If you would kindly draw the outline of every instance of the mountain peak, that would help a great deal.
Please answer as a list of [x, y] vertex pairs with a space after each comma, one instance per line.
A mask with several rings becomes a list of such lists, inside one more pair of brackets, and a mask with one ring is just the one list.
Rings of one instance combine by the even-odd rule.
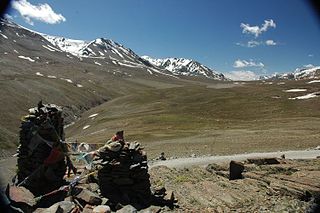
[[149, 56], [143, 56], [140, 58], [142, 58], [150, 63], [155, 66], [162, 69], [169, 71], [175, 75], [192, 76], [203, 76], [207, 78], [218, 80], [226, 80], [226, 79], [223, 74], [220, 73], [220, 74], [215, 71], [196, 61], [191, 59], [181, 58], [175, 58], [155, 59]]

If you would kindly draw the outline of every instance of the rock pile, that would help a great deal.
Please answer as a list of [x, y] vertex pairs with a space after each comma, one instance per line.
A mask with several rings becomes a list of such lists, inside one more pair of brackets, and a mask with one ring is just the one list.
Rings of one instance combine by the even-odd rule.
[[150, 186], [146, 153], [141, 148], [139, 143], [135, 142], [114, 141], [108, 144], [97, 152], [99, 156], [96, 160], [100, 160], [101, 168], [98, 173], [98, 181], [101, 193], [105, 197], [110, 199], [114, 203], [119, 203], [123, 205], [130, 204], [139, 209], [143, 208], [151, 204], [151, 195]]
[[18, 148], [18, 167], [16, 184], [23, 185], [35, 195], [40, 195], [58, 187], [65, 183], [63, 179], [66, 171], [66, 163], [63, 155], [54, 159], [54, 162], [48, 162], [48, 158], [52, 153], [53, 148], [64, 139], [63, 123], [62, 112], [61, 108], [53, 104], [43, 104], [40, 102], [37, 107], [29, 109], [29, 114], [23, 117], [20, 133], [20, 145]]

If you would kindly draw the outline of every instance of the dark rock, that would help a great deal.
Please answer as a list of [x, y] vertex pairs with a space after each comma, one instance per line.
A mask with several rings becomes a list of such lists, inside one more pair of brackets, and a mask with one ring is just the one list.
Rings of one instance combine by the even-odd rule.
[[276, 158], [250, 158], [246, 160], [250, 163], [253, 163], [257, 165], [265, 165], [276, 164], [280, 164], [281, 162]]
[[231, 180], [242, 179], [243, 177], [242, 178], [242, 173], [244, 170], [244, 164], [240, 162], [232, 161], [230, 162], [229, 171], [229, 180]]
[[127, 205], [122, 208], [116, 211], [116, 213], [137, 213], [137, 209], [134, 207], [130, 205]]
[[103, 200], [99, 197], [100, 196], [86, 189], [82, 189], [80, 193], [76, 195], [76, 197], [89, 204], [94, 205], [100, 205], [102, 201]]

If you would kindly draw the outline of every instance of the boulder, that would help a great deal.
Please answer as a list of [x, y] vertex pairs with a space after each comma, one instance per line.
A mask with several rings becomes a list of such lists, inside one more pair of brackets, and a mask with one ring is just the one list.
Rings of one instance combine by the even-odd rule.
[[22, 203], [26, 204], [30, 206], [34, 206], [36, 203], [34, 195], [27, 189], [24, 187], [12, 186], [8, 186], [7, 191], [8, 191], [8, 195], [9, 199], [15, 203]]
[[244, 164], [240, 162], [235, 161], [231, 161], [230, 163], [229, 170], [229, 180], [243, 179], [241, 178], [243, 178], [242, 173], [244, 170]]
[[80, 199], [86, 203], [93, 205], [100, 205], [102, 201], [103, 200], [99, 197], [100, 196], [86, 189], [82, 189], [80, 193], [76, 195], [76, 198]]

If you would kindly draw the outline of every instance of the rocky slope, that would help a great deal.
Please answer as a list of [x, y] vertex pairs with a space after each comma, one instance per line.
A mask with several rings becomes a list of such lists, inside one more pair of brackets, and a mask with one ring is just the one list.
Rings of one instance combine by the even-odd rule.
[[[174, 211], [191, 212], [304, 212], [318, 201], [320, 193], [320, 180], [319, 159], [307, 160], [263, 159], [257, 158], [235, 163], [243, 169], [242, 178], [233, 180], [229, 180], [230, 169], [228, 162], [208, 165], [205, 169], [198, 167], [194, 167], [182, 169], [170, 169], [164, 166], [156, 167], [151, 169], [152, 184], [159, 187], [164, 186], [168, 189], [173, 190], [178, 201], [179, 208]], [[236, 174], [237, 169], [231, 171]]]
[[[138, 212], [250, 212], [318, 212], [320, 205], [320, 172], [319, 168], [320, 164], [320, 159], [298, 160], [289, 160], [282, 158], [251, 158], [241, 162], [224, 162], [217, 164], [209, 164], [206, 168], [200, 167], [189, 167], [182, 169], [176, 169], [163, 166], [154, 167], [150, 171], [151, 189], [155, 194], [159, 193], [165, 195], [161, 199], [165, 202], [162, 204], [155, 204], [140, 210]], [[66, 197], [64, 201], [59, 202], [52, 205], [48, 208], [38, 208], [35, 212], [46, 212], [50, 211], [69, 212], [73, 210], [87, 212], [91, 212], [95, 209], [101, 208], [110, 210], [108, 200], [99, 194], [99, 186], [91, 181], [95, 178], [87, 178], [81, 179], [75, 188], [77, 192], [71, 197]], [[25, 209], [35, 204], [34, 198], [30, 193], [13, 188], [12, 190], [24, 194], [24, 197], [13, 197], [16, 201], [20, 201], [19, 206]], [[131, 205], [123, 206], [119, 205], [111, 212], [137, 212], [137, 210]], [[168, 205], [164, 203], [174, 201], [178, 201], [173, 205]]]

